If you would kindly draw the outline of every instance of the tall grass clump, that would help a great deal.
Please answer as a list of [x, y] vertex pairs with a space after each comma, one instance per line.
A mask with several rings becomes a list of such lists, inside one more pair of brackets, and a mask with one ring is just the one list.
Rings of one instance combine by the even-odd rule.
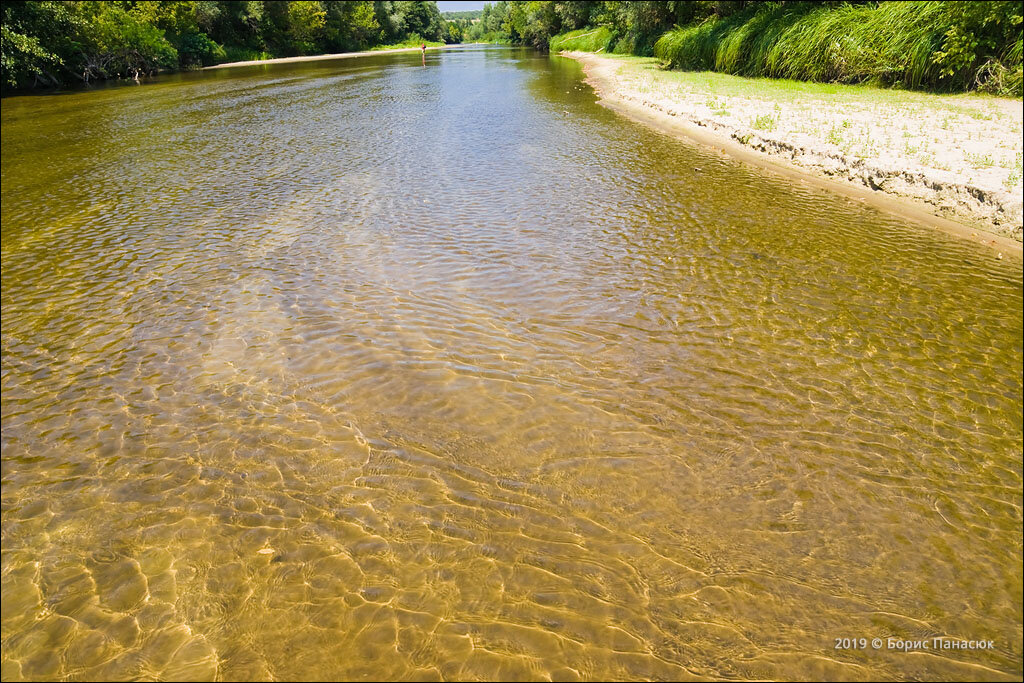
[[561, 51], [608, 52], [615, 37], [614, 33], [607, 27], [602, 26], [595, 29], [591, 28], [582, 29], [556, 35], [550, 38], [549, 48], [552, 53]]
[[226, 46], [224, 49], [224, 55], [220, 62], [259, 61], [272, 59], [273, 55], [265, 51], [251, 49], [251, 48], [236, 46]]
[[427, 40], [415, 33], [411, 33], [404, 41], [383, 45], [378, 45], [370, 48], [371, 51], [414, 48], [425, 44], [429, 47], [440, 47], [445, 45], [445, 42]]
[[667, 32], [655, 44], [655, 55], [676, 68], [691, 70], [711, 70], [745, 76], [783, 78], [821, 82], [864, 83], [946, 91], [979, 89], [1009, 95], [1021, 95], [1021, 33], [1020, 2], [949, 2], [927, 1], [832, 6], [818, 3], [762, 3], [735, 14]]

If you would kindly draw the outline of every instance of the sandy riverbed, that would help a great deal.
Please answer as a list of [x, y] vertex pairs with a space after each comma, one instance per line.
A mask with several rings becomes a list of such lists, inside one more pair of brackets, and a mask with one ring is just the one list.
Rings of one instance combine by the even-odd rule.
[[858, 87], [747, 79], [719, 74], [671, 72], [661, 70], [653, 59], [605, 57], [591, 53], [563, 52], [582, 63], [590, 83], [606, 103], [635, 117], [674, 125], [679, 131], [749, 157], [753, 156], [857, 190], [875, 203], [896, 200], [904, 210], [955, 220], [954, 230], [976, 237], [978, 229], [1020, 244], [1022, 219], [1021, 163], [1024, 146], [1021, 135], [1024, 107], [1019, 100], [980, 96], [946, 96]]

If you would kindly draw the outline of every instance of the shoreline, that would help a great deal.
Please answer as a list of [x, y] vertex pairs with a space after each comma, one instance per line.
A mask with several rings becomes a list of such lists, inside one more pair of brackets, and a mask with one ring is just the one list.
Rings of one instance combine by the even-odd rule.
[[[409, 47], [355, 52], [337, 53], [276, 58], [265, 60], [254, 60], [224, 63], [201, 68], [201, 70], [211, 70], [247, 66], [290, 63], [351, 58], [387, 54], [418, 52], [423, 48], [417, 47]], [[437, 46], [428, 46], [426, 50], [447, 50], [487, 44], [488, 43], [460, 43], [451, 45]]]
[[[649, 83], [663, 72], [654, 73], [647, 82], [638, 82], [646, 74], [622, 59], [581, 52], [564, 51], [560, 55], [581, 62], [587, 82], [599, 96], [601, 104], [618, 113], [680, 139], [689, 140], [792, 179], [805, 182], [987, 246], [998, 248], [1019, 257], [1024, 255], [1024, 245], [1021, 241], [1021, 205], [1018, 186], [1016, 194], [975, 185], [954, 174], [917, 167], [910, 171], [895, 154], [884, 158], [851, 158], [821, 141], [802, 134], [797, 142], [781, 134], [773, 134], [718, 117], [700, 114], [697, 99], [707, 93], [655, 90], [665, 83]], [[731, 101], [714, 103], [720, 107], [746, 105], [752, 100], [738, 97]]]

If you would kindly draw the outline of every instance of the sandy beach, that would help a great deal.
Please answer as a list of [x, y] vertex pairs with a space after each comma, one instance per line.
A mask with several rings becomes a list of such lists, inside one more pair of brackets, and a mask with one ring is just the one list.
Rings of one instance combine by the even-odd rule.
[[838, 191], [969, 237], [1020, 251], [1022, 228], [1022, 102], [1011, 99], [968, 95], [940, 95], [852, 86], [741, 78], [722, 74], [664, 71], [654, 59], [565, 52], [561, 54], [582, 62], [588, 80], [606, 104], [627, 115], [714, 146], [749, 161], [768, 163], [780, 170], [808, 174]]
[[[351, 58], [396, 53], [419, 52], [421, 47], [410, 47], [356, 52], [325, 54], [277, 58], [265, 60], [254, 60], [224, 63], [206, 67], [202, 70], [210, 70], [235, 67], [314, 61]], [[479, 45], [483, 43], [467, 43], [441, 46], [427, 46], [428, 51], [446, 50], [462, 48]]]

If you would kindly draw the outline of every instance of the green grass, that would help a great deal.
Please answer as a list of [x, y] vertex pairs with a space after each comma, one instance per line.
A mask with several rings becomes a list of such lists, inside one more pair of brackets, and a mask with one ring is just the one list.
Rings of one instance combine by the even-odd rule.
[[570, 51], [599, 52], [608, 52], [615, 35], [606, 27], [600, 27], [595, 29], [590, 28], [577, 30], [554, 36], [549, 40], [549, 48], [551, 52]]
[[259, 51], [241, 47], [227, 46], [224, 48], [225, 54], [224, 58], [217, 61], [220, 63], [226, 63], [246, 61], [261, 61], [273, 59], [273, 55], [265, 51]]
[[668, 31], [655, 43], [655, 55], [677, 69], [711, 71], [753, 77], [766, 77], [828, 83], [871, 83], [917, 89], [964, 90], [975, 88], [1020, 96], [1021, 51], [1016, 45], [1007, 52], [1004, 62], [989, 62], [952, 74], [944, 74], [935, 56], [955, 19], [947, 3], [931, 1], [830, 6], [815, 3], [759, 4], [729, 17]]
[[401, 42], [392, 44], [375, 46], [369, 49], [372, 51], [398, 49], [417, 48], [424, 44], [430, 47], [440, 47], [446, 44], [442, 42], [432, 41], [425, 40], [414, 34]]
[[987, 93], [959, 93], [943, 94], [883, 87], [875, 83], [859, 83], [849, 84], [812, 82], [781, 78], [749, 77], [716, 72], [667, 69], [660, 58], [610, 54], [607, 58], [613, 59], [632, 69], [650, 72], [661, 82], [692, 92], [710, 100], [722, 97], [749, 97], [799, 105], [809, 99], [822, 99], [853, 104], [875, 104], [895, 107], [907, 105], [916, 105], [945, 108], [951, 112], [980, 119], [989, 119], [1000, 115], [995, 111], [985, 113], [977, 108], [987, 106], [987, 102], [995, 103], [998, 98]]

